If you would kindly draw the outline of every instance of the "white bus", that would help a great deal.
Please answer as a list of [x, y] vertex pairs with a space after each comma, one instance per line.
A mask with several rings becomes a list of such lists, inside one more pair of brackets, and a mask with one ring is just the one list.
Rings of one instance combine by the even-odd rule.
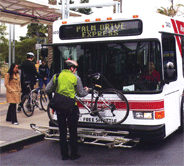
[[[128, 101], [130, 110], [129, 115], [125, 121], [119, 125], [108, 125], [102, 122], [97, 116], [85, 115], [79, 118], [79, 127], [120, 131], [128, 131], [130, 136], [139, 138], [145, 140], [156, 140], [163, 139], [178, 129], [183, 130], [183, 105], [184, 97], [183, 98], [184, 85], [184, 21], [175, 19], [155, 13], [154, 15], [149, 16], [133, 15], [129, 16], [121, 14], [115, 14], [110, 17], [102, 17], [74, 18], [66, 20], [59, 20], [53, 23], [53, 69], [54, 73], [58, 73], [63, 69], [64, 61], [69, 58], [77, 61], [79, 65], [77, 73], [81, 78], [85, 87], [90, 84], [87, 74], [99, 72], [105, 76], [105, 77], [115, 89], [120, 90], [126, 97]], [[108, 85], [101, 79], [99, 84], [104, 88], [108, 88]], [[85, 112], [86, 110], [79, 104], [80, 111]], [[90, 97], [88, 96], [84, 99], [90, 103]]]

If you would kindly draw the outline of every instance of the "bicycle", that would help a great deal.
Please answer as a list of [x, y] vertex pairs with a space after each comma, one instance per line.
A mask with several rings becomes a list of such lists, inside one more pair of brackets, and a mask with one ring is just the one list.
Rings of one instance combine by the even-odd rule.
[[[120, 124], [125, 121], [129, 114], [129, 105], [127, 100], [123, 93], [113, 88], [112, 88], [101, 90], [101, 86], [96, 84], [92, 84], [92, 88], [90, 88], [91, 96], [91, 103], [88, 107], [89, 101], [85, 101], [81, 98], [76, 95], [75, 98], [88, 112], [86, 112], [82, 113], [80, 110], [80, 116], [87, 115], [85, 114], [89, 114], [92, 116], [97, 116], [105, 123], [111, 125]], [[47, 110], [49, 118], [51, 122], [54, 126], [58, 126], [57, 120], [56, 111], [52, 110], [48, 104], [48, 108]], [[98, 80], [100, 77], [100, 73], [89, 75], [93, 78], [92, 79]]]
[[[26, 83], [28, 88], [29, 88], [30, 93], [23, 96], [22, 101], [23, 105], [22, 103], [23, 111], [27, 117], [28, 117], [32, 116], [34, 112], [34, 108], [36, 107], [40, 109], [41, 110], [47, 111], [47, 106], [49, 101], [48, 97], [44, 91], [43, 89], [38, 88], [31, 90], [30, 82], [29, 81], [25, 82]], [[38, 98], [40, 98], [40, 102], [41, 108], [39, 105]]]

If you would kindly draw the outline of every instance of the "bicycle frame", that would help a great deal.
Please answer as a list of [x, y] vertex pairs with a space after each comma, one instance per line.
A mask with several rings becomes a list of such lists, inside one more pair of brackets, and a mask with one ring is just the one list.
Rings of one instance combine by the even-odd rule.
[[[38, 94], [36, 93], [36, 96], [34, 100], [33, 98], [33, 92], [35, 92], [39, 89], [41, 92], [41, 89], [39, 88], [35, 89], [31, 90], [31, 87], [29, 83], [28, 83], [27, 87], [29, 88], [30, 93], [29, 94], [31, 103], [30, 101], [31, 104], [32, 102], [33, 106], [37, 106], [40, 110], [39, 105], [36, 104], [37, 101], [38, 103]], [[34, 104], [33, 102], [34, 101]]]
[[[96, 90], [95, 91], [93, 87], [92, 89], [91, 92], [92, 90], [91, 99], [91, 107], [88, 107], [87, 104], [84, 103], [80, 98], [81, 97], [75, 96], [75, 98], [79, 103], [80, 101], [80, 105], [81, 103], [88, 111], [88, 113], [80, 113], [80, 115], [91, 114], [91, 113], [95, 113], [101, 110], [97, 110], [97, 104], [95, 96], [94, 98], [94, 94], [95, 94], [99, 95], [100, 93], [100, 92]], [[105, 101], [105, 98], [103, 102], [106, 106], [109, 106], [105, 103], [109, 101]], [[94, 100], [95, 97], [95, 102]]]
[[[91, 109], [82, 101], [79, 97], [75, 96], [75, 99], [79, 102], [87, 109], [89, 113], [85, 113], [83, 114], [87, 114], [91, 113]], [[91, 105], [92, 105], [92, 104], [91, 103]], [[80, 113], [80, 115], [81, 115], [81, 114]]]
[[[97, 95], [99, 95], [99, 91], [95, 90], [95, 87], [99, 88], [103, 88], [100, 86], [102, 85], [92, 84], [92, 88], [90, 88], [88, 89], [92, 92], [91, 95], [91, 105], [90, 109], [78, 96], [75, 96], [75, 99], [83, 105], [88, 111], [88, 113], [85, 113], [81, 114], [80, 112], [80, 115], [82, 115], [94, 113], [98, 112], [97, 108], [97, 104], [96, 99], [94, 104], [94, 101], [95, 96], [94, 98], [95, 93]], [[102, 77], [109, 86], [112, 87], [112, 86], [104, 76], [99, 73], [95, 73], [88, 76], [89, 77], [91, 78], [91, 83], [92, 81], [92, 79], [98, 80], [101, 76], [102, 76]], [[106, 106], [108, 105], [104, 102]], [[94, 105], [94, 108], [93, 106]]]

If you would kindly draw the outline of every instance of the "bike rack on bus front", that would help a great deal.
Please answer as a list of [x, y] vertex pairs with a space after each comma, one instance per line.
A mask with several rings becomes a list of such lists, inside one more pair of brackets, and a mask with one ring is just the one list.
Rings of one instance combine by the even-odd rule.
[[[131, 148], [132, 148], [138, 144], [140, 140], [139, 138], [128, 138], [129, 132], [125, 131], [108, 131], [101, 129], [82, 128], [78, 128], [78, 132], [79, 142], [81, 143], [95, 145], [106, 146], [110, 148], [116, 147]], [[36, 124], [30, 124], [30, 127], [37, 132], [38, 132], [45, 135], [45, 139], [59, 141], [59, 129], [58, 127], [40, 126], [36, 126]], [[67, 138], [69, 138], [69, 134], [68, 133]]]

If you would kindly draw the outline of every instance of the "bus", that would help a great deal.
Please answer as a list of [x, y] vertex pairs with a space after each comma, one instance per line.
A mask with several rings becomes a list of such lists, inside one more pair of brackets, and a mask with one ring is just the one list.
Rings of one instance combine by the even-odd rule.
[[[122, 124], [116, 125], [108, 125], [102, 122], [98, 117], [88, 114], [79, 118], [78, 126], [88, 128], [109, 130], [110, 131], [128, 131], [130, 136], [139, 138], [143, 140], [160, 140], [165, 138], [177, 130], [183, 131], [183, 127], [184, 81], [184, 20], [172, 18], [157, 13], [150, 15], [125, 15], [121, 13], [105, 17], [95, 17], [89, 16], [77, 18], [72, 18], [64, 20], [58, 20], [53, 23], [53, 54], [53, 73], [57, 73], [62, 71], [64, 65], [64, 61], [68, 59], [72, 59], [78, 62], [79, 66], [77, 73], [81, 78], [84, 86], [89, 86], [90, 82], [88, 77], [89, 73], [101, 73], [108, 81], [112, 87], [122, 92], [127, 98], [129, 105], [129, 114], [127, 118]], [[110, 87], [103, 80], [99, 80], [99, 84], [104, 88]], [[90, 104], [90, 94], [83, 99]], [[83, 106], [78, 104], [80, 111], [84, 112], [86, 111]], [[116, 120], [112, 118], [111, 120]]]

